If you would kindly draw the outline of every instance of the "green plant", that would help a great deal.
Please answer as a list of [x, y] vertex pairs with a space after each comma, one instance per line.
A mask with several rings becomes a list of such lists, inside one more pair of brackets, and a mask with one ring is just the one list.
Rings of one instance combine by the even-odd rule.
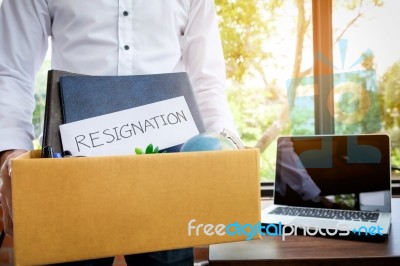
[[157, 145], [154, 149], [153, 144], [149, 144], [146, 148], [144, 152], [143, 151], [142, 149], [137, 147], [135, 148], [135, 152], [137, 155], [144, 154], [154, 154], [159, 153], [159, 148]]

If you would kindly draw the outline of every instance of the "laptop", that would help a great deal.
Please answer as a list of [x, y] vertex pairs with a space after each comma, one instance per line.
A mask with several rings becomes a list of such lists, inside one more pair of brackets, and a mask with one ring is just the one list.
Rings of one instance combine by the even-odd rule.
[[388, 135], [380, 134], [372, 135], [328, 135], [306, 136], [287, 136], [279, 137], [277, 141], [277, 153], [274, 198], [274, 204], [262, 210], [261, 223], [268, 229], [272, 228], [265, 225], [278, 225], [289, 234], [299, 234], [296, 229], [300, 229], [301, 234], [346, 237], [355, 237], [375, 239], [384, 239], [389, 235], [391, 220], [391, 180], [390, 157], [390, 140]]

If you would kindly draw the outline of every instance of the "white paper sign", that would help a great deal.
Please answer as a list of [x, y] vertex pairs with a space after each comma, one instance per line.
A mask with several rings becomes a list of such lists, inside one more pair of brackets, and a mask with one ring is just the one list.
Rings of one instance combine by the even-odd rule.
[[153, 144], [154, 147], [158, 146], [160, 150], [184, 143], [185, 141], [199, 133], [184, 97], [179, 97], [113, 113], [66, 124], [60, 126], [60, 130], [63, 148], [65, 150], [69, 150], [73, 155], [94, 156], [123, 155], [135, 154], [135, 148], [140, 148], [144, 151], [148, 144]]

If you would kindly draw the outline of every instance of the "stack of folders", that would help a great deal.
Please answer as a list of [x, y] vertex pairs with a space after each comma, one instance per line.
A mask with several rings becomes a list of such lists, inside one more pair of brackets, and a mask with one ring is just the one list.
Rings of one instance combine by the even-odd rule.
[[[53, 147], [54, 152], [63, 152], [63, 147], [61, 139], [59, 126], [65, 124], [133, 108], [174, 98], [183, 96], [188, 106], [199, 133], [205, 132], [205, 128], [199, 111], [193, 90], [187, 73], [174, 73], [126, 76], [92, 76], [84, 75], [57, 70], [50, 70], [48, 74], [48, 79], [43, 137], [43, 147], [49, 146]], [[178, 151], [181, 145], [177, 145], [168, 149], [170, 151]]]

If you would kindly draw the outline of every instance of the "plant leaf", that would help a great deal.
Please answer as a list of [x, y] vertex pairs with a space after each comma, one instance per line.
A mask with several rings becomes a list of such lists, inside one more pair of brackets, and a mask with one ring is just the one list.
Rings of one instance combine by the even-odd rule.
[[159, 152], [159, 148], [157, 145], [154, 149], [153, 153], [158, 153]]
[[151, 144], [149, 144], [146, 149], [145, 153], [148, 154], [154, 153], [153, 152], [153, 145]]
[[143, 154], [143, 153], [142, 149], [138, 148], [135, 148], [135, 153], [138, 155]]

